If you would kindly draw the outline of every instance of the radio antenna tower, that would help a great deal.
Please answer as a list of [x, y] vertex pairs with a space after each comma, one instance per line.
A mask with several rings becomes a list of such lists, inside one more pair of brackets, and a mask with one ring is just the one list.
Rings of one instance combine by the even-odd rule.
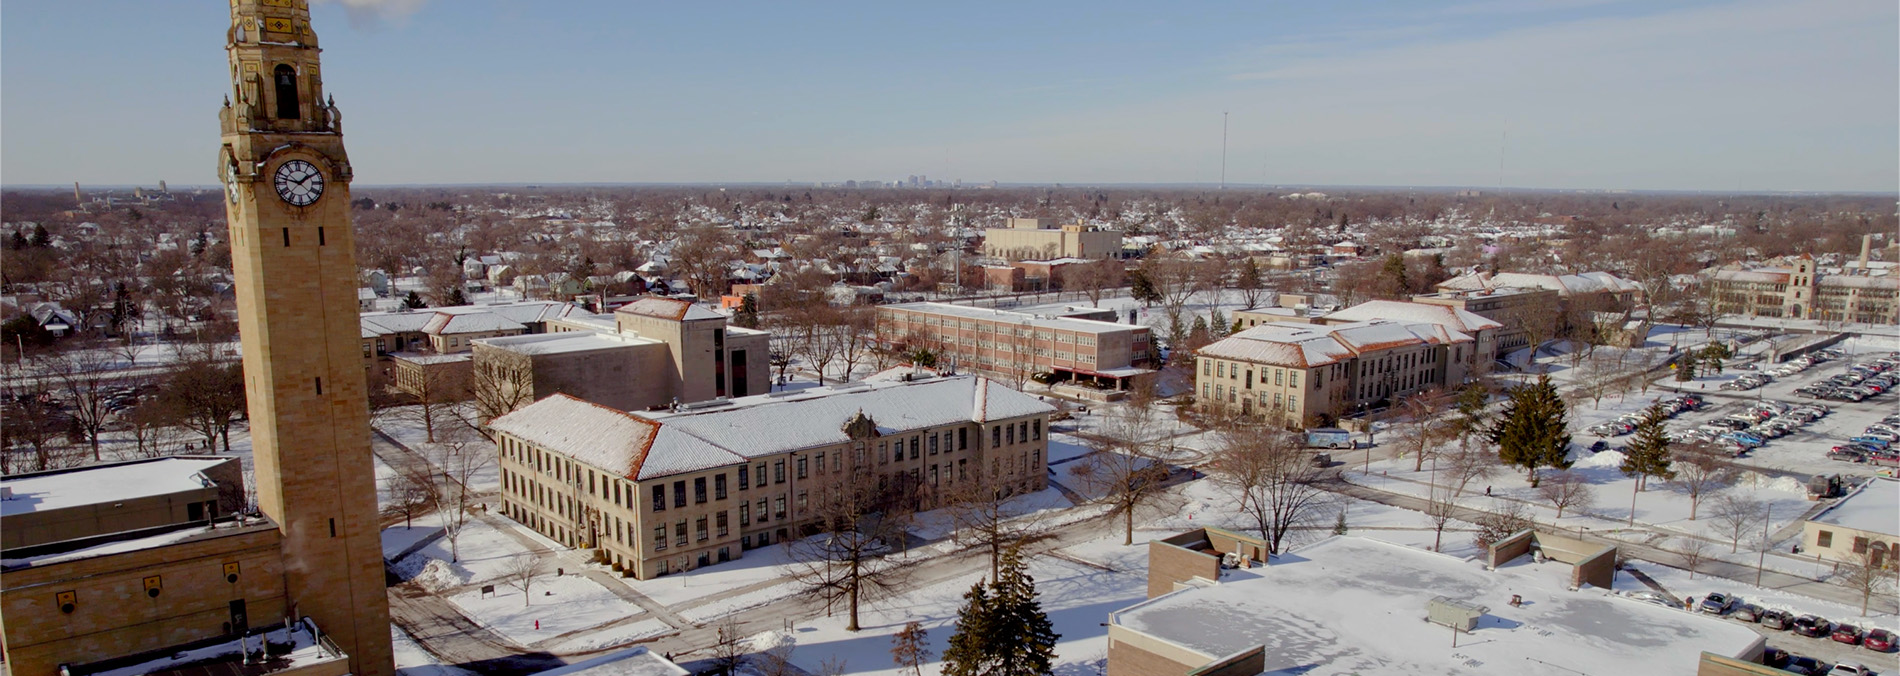
[[1220, 190], [1224, 191], [1226, 169], [1227, 165], [1228, 118], [1229, 114], [1228, 111], [1223, 111], [1223, 125], [1222, 148], [1220, 179]]

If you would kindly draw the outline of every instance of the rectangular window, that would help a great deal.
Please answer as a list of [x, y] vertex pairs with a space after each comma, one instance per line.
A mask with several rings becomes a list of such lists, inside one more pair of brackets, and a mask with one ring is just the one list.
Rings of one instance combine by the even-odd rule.
[[786, 499], [782, 496], [775, 499], [774, 504], [774, 518], [778, 520], [784, 520], [786, 516]]
[[673, 487], [674, 497], [674, 507], [678, 508], [682, 508], [686, 506], [687, 495], [686, 490], [686, 484], [684, 480], [674, 481]]
[[931, 457], [939, 454], [939, 438], [934, 434], [929, 437], [928, 448], [928, 453]]
[[1290, 371], [1287, 377], [1288, 381], [1288, 386], [1296, 388], [1299, 387], [1299, 373]]
[[1202, 376], [1207, 376], [1212, 375], [1212, 364], [1211, 360], [1203, 360], [1202, 363], [1203, 367], [1202, 372]]
[[699, 477], [694, 479], [694, 504], [704, 504], [707, 500], [707, 483], [705, 477]]
[[919, 437], [913, 436], [909, 441], [909, 460], [917, 460], [920, 456], [920, 447], [921, 445]]
[[658, 526], [653, 529], [654, 550], [663, 550], [667, 549], [668, 545], [665, 526]]
[[842, 449], [834, 449], [832, 452], [832, 468], [834, 473], [842, 471]]
[[1276, 368], [1274, 372], [1274, 385], [1282, 385], [1284, 377], [1284, 369]]
[[1002, 430], [1001, 426], [993, 426], [991, 429], [992, 436], [991, 445], [992, 448], [1002, 446]]
[[1016, 443], [1015, 425], [1005, 425], [1005, 443], [1012, 445]]
[[722, 538], [729, 535], [728, 514], [726, 511], [720, 511], [715, 516], [715, 524], [717, 536]]
[[742, 502], [739, 506], [739, 520], [742, 527], [751, 525], [751, 506], [749, 502]]
[[1220, 377], [1222, 378], [1226, 377], [1226, 364], [1224, 362], [1216, 364], [1216, 377]]
[[1039, 419], [1032, 421], [1032, 440], [1041, 440], [1042, 436], [1042, 421]]
[[761, 462], [757, 465], [756, 472], [758, 486], [763, 487], [767, 485], [767, 468], [765, 462]]
[[689, 542], [687, 532], [687, 522], [683, 520], [675, 523], [675, 545], [685, 547]]
[[776, 460], [773, 465], [774, 484], [785, 483], [785, 464], [784, 460]]
[[1863, 554], [1867, 551], [1869, 544], [1868, 538], [1856, 536], [1853, 541], [1852, 553]]
[[967, 450], [968, 446], [968, 428], [959, 428], [957, 431], [957, 446], [958, 450]]
[[1299, 406], [1298, 401], [1299, 397], [1296, 395], [1289, 395], [1287, 398], [1287, 408], [1293, 410], [1298, 410]]
[[[727, 486], [726, 475], [722, 473], [714, 476], [714, 498], [717, 500], [723, 500], [727, 499]], [[745, 468], [741, 468], [742, 473]]]
[[878, 464], [882, 465], [888, 463], [888, 442], [880, 441], [878, 447], [877, 454]]
[[664, 484], [659, 484], [652, 487], [652, 495], [653, 511], [665, 511], [666, 507], [665, 500], [665, 494]]
[[1025, 442], [1029, 441], [1029, 425], [1027, 421], [1025, 421], [1018, 424], [1018, 438]]
[[764, 497], [757, 501], [758, 519], [762, 523], [768, 520], [767, 501]]
[[806, 491], [800, 490], [797, 495], [797, 505], [803, 513], [807, 511], [809, 505], [808, 494]]
[[737, 470], [737, 475], [738, 489], [742, 491], [749, 489], [749, 466], [742, 465]]
[[1831, 548], [1833, 534], [1831, 531], [1823, 530], [1817, 531], [1816, 547], [1821, 548]]
[[808, 458], [800, 456], [796, 460], [796, 477], [799, 479], [805, 479], [808, 475]]
[[826, 466], [825, 457], [821, 451], [816, 457], [815, 466], [816, 474], [822, 475], [826, 473]]
[[708, 521], [707, 517], [702, 516], [695, 519], [695, 532], [697, 541], [704, 541], [709, 538], [708, 531]]

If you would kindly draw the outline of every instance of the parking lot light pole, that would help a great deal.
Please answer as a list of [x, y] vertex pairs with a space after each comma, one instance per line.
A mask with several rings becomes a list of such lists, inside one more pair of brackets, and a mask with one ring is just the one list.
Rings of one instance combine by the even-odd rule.
[[1764, 503], [1764, 522], [1762, 538], [1759, 549], [1756, 586], [1760, 587], [1762, 580], [1766, 551], [1772, 544], [1769, 540], [1769, 531], [1772, 520], [1772, 503]]

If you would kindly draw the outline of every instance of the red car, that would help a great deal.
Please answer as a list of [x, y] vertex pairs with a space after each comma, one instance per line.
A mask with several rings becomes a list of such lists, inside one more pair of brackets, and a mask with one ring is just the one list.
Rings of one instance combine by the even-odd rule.
[[1852, 645], [1858, 645], [1862, 643], [1863, 638], [1861, 630], [1851, 624], [1841, 623], [1835, 626], [1831, 636], [1832, 640], [1836, 642]]
[[1879, 652], [1888, 652], [1894, 650], [1895, 640], [1895, 634], [1884, 629], [1872, 629], [1864, 635], [1862, 644], [1865, 648]]

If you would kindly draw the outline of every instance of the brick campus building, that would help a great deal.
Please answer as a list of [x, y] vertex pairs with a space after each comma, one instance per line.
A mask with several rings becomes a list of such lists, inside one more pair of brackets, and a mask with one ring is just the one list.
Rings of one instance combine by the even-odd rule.
[[567, 546], [599, 548], [608, 562], [626, 575], [646, 579], [738, 558], [745, 551], [807, 534], [826, 495], [848, 480], [859, 487], [906, 488], [921, 507], [934, 506], [947, 492], [976, 481], [1006, 495], [1045, 489], [1049, 404], [992, 381], [972, 376], [952, 376], [817, 388], [703, 403], [665, 412], [628, 412], [563, 395], [551, 396], [490, 422], [498, 434], [504, 514]]
[[[137, 673], [162, 673], [183, 665], [171, 660], [185, 648], [233, 647], [227, 660], [193, 658], [197, 672], [378, 676], [394, 673], [374, 471], [370, 448], [349, 188], [353, 172], [342, 142], [339, 111], [324, 101], [317, 40], [305, 0], [232, 0], [227, 46], [231, 90], [220, 117], [219, 175], [227, 208], [259, 515], [230, 516], [244, 505], [234, 468], [173, 461], [93, 468], [6, 483], [6, 529], [25, 523], [29, 539], [7, 546], [0, 588], [6, 671], [19, 676], [79, 675], [142, 664]], [[269, 640], [296, 646], [300, 659], [241, 665], [235, 645], [258, 645], [256, 625], [279, 621]]]

